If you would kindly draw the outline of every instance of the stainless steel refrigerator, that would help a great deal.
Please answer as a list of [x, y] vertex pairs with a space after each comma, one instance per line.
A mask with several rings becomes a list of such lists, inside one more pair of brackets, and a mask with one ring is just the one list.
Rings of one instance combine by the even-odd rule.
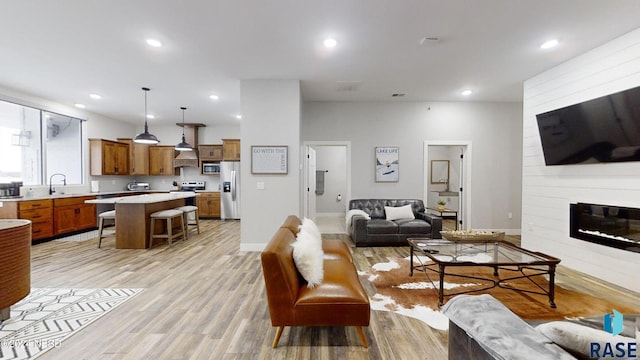
[[240, 219], [240, 168], [240, 161], [224, 161], [220, 163], [221, 200], [221, 220]]

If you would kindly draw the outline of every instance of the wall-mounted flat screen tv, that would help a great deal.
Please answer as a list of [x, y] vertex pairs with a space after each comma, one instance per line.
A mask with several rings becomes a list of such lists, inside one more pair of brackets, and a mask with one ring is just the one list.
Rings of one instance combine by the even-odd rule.
[[546, 165], [582, 164], [604, 162], [640, 161], [640, 87], [630, 89], [555, 110], [536, 115]]

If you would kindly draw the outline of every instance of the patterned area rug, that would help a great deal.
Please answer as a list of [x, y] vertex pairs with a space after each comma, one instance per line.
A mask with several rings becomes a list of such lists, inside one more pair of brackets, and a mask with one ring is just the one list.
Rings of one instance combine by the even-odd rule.
[[[422, 271], [414, 271], [413, 277], [409, 276], [409, 258], [389, 258], [389, 262], [376, 264], [370, 270], [360, 273], [363, 280], [371, 282], [376, 289], [376, 294], [371, 297], [372, 310], [389, 311], [416, 318], [437, 329], [444, 330], [448, 329], [448, 320], [440, 311], [437, 305], [438, 301], [437, 289], [438, 275], [430, 271], [428, 276]], [[501, 288], [494, 288], [473, 293], [478, 294], [487, 293], [492, 295], [520, 317], [529, 322], [558, 320], [568, 318], [600, 316], [615, 309], [625, 314], [640, 314], [640, 309], [631, 308], [586, 294], [566, 289], [556, 284], [555, 289], [555, 300], [557, 308], [550, 308], [547, 295], [533, 294]], [[454, 276], [445, 276], [445, 294], [478, 289], [486, 287], [486, 282]], [[493, 270], [480, 267], [449, 267], [446, 271], [492, 279]], [[535, 285], [524, 279], [508, 281], [508, 284], [519, 289], [536, 290]], [[537, 280], [544, 289], [548, 286], [545, 279]], [[452, 297], [445, 297], [445, 302]], [[502, 269], [499, 273], [504, 276]]]
[[144, 289], [78, 289], [56, 288], [31, 289], [30, 294], [24, 299], [11, 307], [11, 317], [0, 324], [0, 359], [33, 359], [53, 348], [61, 346], [64, 340], [142, 291]]

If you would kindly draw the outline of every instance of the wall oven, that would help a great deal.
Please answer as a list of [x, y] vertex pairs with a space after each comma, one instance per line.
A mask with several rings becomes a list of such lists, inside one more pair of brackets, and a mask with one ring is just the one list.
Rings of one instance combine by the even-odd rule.
[[211, 175], [220, 174], [220, 164], [218, 163], [202, 163], [202, 174]]

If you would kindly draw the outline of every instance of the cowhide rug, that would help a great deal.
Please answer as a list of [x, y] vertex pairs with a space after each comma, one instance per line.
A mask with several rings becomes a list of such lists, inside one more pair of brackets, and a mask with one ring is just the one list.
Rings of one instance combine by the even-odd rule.
[[[409, 277], [409, 257], [406, 258], [388, 258], [389, 262], [374, 264], [370, 270], [360, 272], [361, 279], [371, 282], [376, 289], [376, 293], [370, 299], [372, 310], [389, 311], [418, 319], [435, 329], [446, 330], [448, 326], [448, 320], [440, 311], [438, 305], [438, 274], [430, 271], [427, 276], [424, 272], [415, 270], [413, 276]], [[585, 294], [563, 288], [556, 283], [555, 288], [555, 297], [556, 309], [549, 307], [548, 296], [510, 290], [497, 287], [471, 294], [489, 293], [500, 301], [512, 311], [527, 321], [548, 321], [575, 317], [598, 316], [610, 311], [614, 308], [623, 313], [640, 313], [640, 309], [633, 309]], [[445, 276], [445, 294], [455, 292], [478, 289], [486, 286], [487, 282], [453, 276]], [[475, 267], [449, 267], [446, 272], [492, 278], [493, 270], [489, 268]], [[523, 289], [538, 290], [529, 280], [520, 279], [507, 282], [512, 286]], [[546, 289], [548, 284], [544, 277], [538, 276], [536, 282]], [[518, 275], [501, 269], [500, 274], [502, 278]], [[445, 303], [450, 297], [444, 296]]]

